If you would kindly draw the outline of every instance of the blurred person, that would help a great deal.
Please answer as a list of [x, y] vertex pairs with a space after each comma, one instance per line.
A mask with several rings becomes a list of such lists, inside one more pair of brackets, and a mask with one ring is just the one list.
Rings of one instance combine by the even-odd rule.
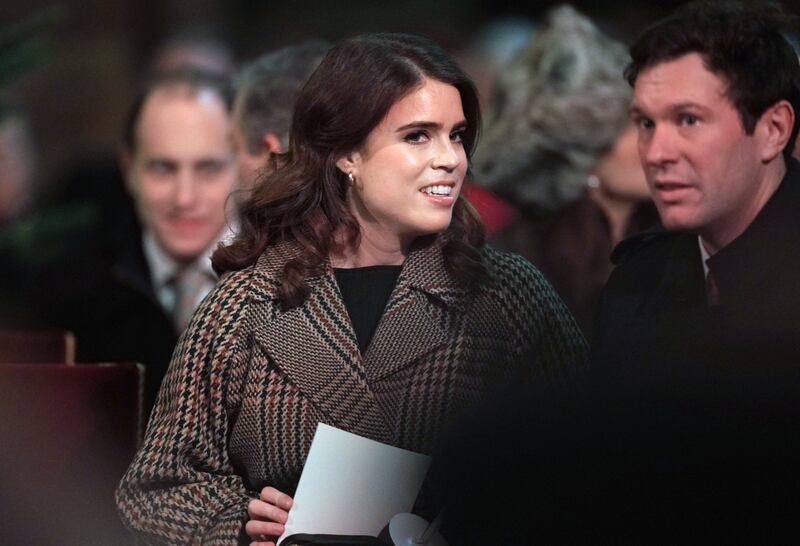
[[[506, 65], [531, 39], [535, 31], [535, 26], [530, 20], [520, 17], [504, 17], [489, 22], [480, 30], [468, 46], [457, 55], [457, 59], [473, 79], [478, 90], [482, 108], [490, 103], [497, 78], [498, 69]], [[476, 209], [480, 216], [490, 240], [498, 233], [510, 225], [515, 215], [514, 207], [493, 193], [468, 178], [463, 188], [462, 193]]]
[[502, 68], [508, 64], [534, 37], [536, 30], [534, 23], [528, 19], [521, 17], [504, 17], [490, 21], [482, 27], [467, 47], [462, 50], [456, 57], [458, 61], [471, 76], [478, 90], [482, 108], [490, 106], [496, 82]]
[[[58, 177], [46, 206], [48, 215], [65, 217], [72, 228], [61, 230], [59, 247], [63, 257], [76, 252], [83, 254], [93, 253], [105, 255], [111, 259], [118, 254], [120, 247], [138, 245], [139, 231], [134, 204], [125, 186], [125, 173], [121, 172], [116, 150], [95, 150], [72, 160]], [[154, 78], [161, 74], [184, 70], [193, 70], [217, 74], [226, 79], [234, 73], [236, 65], [232, 50], [225, 42], [214, 34], [201, 28], [189, 27], [168, 36], [153, 51], [148, 53], [146, 66], [140, 71], [139, 82]]]
[[[288, 153], [273, 158], [275, 167], [242, 207], [240, 236], [214, 254], [214, 266], [223, 278], [199, 309], [178, 346], [141, 449], [117, 491], [117, 501], [125, 522], [150, 540], [172, 543], [271, 544], [281, 534], [315, 429], [320, 422], [405, 449], [431, 454], [448, 423], [501, 385], [519, 383], [553, 386], [570, 380], [584, 364], [584, 340], [571, 316], [539, 272], [522, 258], [484, 246], [481, 225], [460, 193], [481, 120], [475, 86], [442, 49], [426, 39], [404, 34], [368, 34], [348, 39], [331, 49], [301, 91], [293, 114]], [[423, 494], [416, 511], [431, 515]]]
[[756, 373], [784, 369], [794, 378], [800, 358], [800, 289], [796, 279], [800, 276], [800, 166], [791, 156], [798, 130], [797, 112], [800, 105], [800, 68], [796, 54], [779, 31], [789, 20], [776, 3], [720, 1], [688, 4], [646, 30], [633, 45], [626, 76], [635, 91], [631, 111], [638, 130], [638, 150], [664, 230], [637, 236], [620, 244], [613, 254], [618, 266], [603, 291], [593, 352], [598, 372], [632, 379], [725, 373], [741, 369]]
[[78, 361], [137, 361], [146, 365], [146, 394], [148, 405], [152, 404], [176, 342], [196, 306], [217, 281], [209, 258], [218, 243], [231, 234], [229, 221], [236, 222], [232, 211], [227, 208], [228, 197], [237, 187], [237, 164], [231, 136], [232, 92], [226, 79], [196, 70], [159, 74], [142, 87], [128, 114], [120, 163], [142, 227], [135, 241], [122, 245], [109, 257], [92, 253], [70, 257], [66, 264], [51, 264], [40, 285], [58, 287], [42, 304], [42, 314], [50, 325], [72, 330], [76, 335]]
[[[138, 244], [139, 231], [134, 204], [125, 186], [124, 174], [120, 170], [119, 162], [115, 149], [103, 150], [92, 150], [72, 159], [58, 176], [45, 207], [47, 215], [61, 217], [57, 248], [60, 252], [51, 252], [50, 263], [55, 258], [63, 259], [72, 254], [102, 254], [112, 261], [121, 248]], [[190, 27], [169, 35], [152, 51], [148, 53], [145, 66], [138, 73], [137, 82], [150, 79], [160, 74], [183, 70], [195, 70], [214, 73], [226, 78], [233, 74], [236, 67], [235, 58], [229, 45], [213, 33], [202, 28]]]
[[35, 184], [35, 162], [33, 144], [28, 121], [24, 115], [12, 107], [0, 104], [0, 228], [9, 224], [18, 219], [28, 211], [36, 191]]
[[26, 287], [32, 266], [44, 250], [31, 242], [39, 242], [30, 214], [36, 191], [35, 154], [27, 116], [10, 101], [0, 98], [0, 260], [4, 266], [0, 270], [0, 328], [24, 328], [36, 325], [36, 319], [27, 307]]
[[159, 44], [151, 55], [148, 65], [148, 73], [153, 74], [166, 73], [180, 70], [193, 69], [218, 74], [223, 77], [232, 78], [236, 70], [236, 62], [234, 54], [230, 46], [223, 40], [213, 33], [201, 28], [188, 27], [168, 36]]
[[650, 205], [645, 177], [636, 152], [636, 131], [627, 118], [631, 93], [621, 76], [627, 58], [623, 46], [603, 34], [593, 23], [568, 5], [553, 9], [531, 43], [500, 73], [482, 147], [475, 158], [474, 179], [518, 207], [516, 219], [492, 239], [498, 247], [520, 253], [538, 266], [563, 298], [586, 334], [591, 334], [593, 310], [599, 294], [612, 269], [609, 257], [613, 248], [624, 236], [641, 230], [657, 220]]
[[234, 124], [233, 134], [239, 161], [240, 180], [244, 189], [252, 189], [258, 178], [264, 174], [271, 154], [284, 152], [288, 148], [290, 124], [295, 101], [306, 81], [330, 47], [325, 41], [309, 41], [298, 45], [288, 47], [264, 55], [244, 66], [236, 78], [236, 95], [233, 112]]

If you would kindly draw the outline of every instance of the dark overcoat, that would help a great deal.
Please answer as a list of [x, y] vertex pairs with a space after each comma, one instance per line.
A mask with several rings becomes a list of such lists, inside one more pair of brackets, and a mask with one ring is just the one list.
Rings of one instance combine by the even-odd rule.
[[178, 345], [148, 428], [145, 442], [116, 493], [119, 507], [128, 525], [153, 540], [177, 544], [235, 544], [246, 520], [246, 502], [267, 484], [293, 494], [317, 424], [322, 422], [372, 439], [419, 452], [431, 453], [451, 418], [481, 401], [493, 387], [516, 381], [557, 381], [573, 374], [585, 362], [585, 343], [572, 317], [540, 273], [524, 259], [485, 247], [481, 253], [492, 280], [470, 293], [446, 271], [440, 240], [409, 253], [369, 348], [362, 357], [333, 273], [309, 279], [311, 294], [301, 306], [284, 311], [276, 296], [284, 265], [299, 252], [293, 244], [283, 243], [271, 248], [250, 268], [228, 274], [204, 301]]
[[126, 244], [109, 256], [87, 252], [79, 255], [71, 255], [62, 262], [50, 264], [39, 276], [37, 285], [47, 288], [31, 295], [31, 304], [44, 326], [71, 330], [76, 335], [76, 357], [78, 362], [139, 362], [145, 366], [145, 413], [148, 414], [157, 394], [178, 339], [178, 334], [169, 316], [158, 301], [152, 286], [150, 273], [140, 242], [136, 240]]
[[720, 377], [728, 373], [774, 371], [780, 373], [800, 370], [800, 194], [800, 165], [792, 159], [779, 187], [744, 233], [709, 259], [709, 265], [719, 287], [720, 305], [707, 306], [704, 275], [697, 235], [652, 231], [622, 243], [615, 251], [614, 257], [618, 264], [601, 296], [592, 346], [593, 371], [598, 375], [645, 380], [668, 379], [682, 381], [697, 375]]

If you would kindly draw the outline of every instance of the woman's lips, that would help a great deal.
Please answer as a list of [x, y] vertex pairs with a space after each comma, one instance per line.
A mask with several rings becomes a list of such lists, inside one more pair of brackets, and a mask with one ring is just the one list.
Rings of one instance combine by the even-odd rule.
[[456, 185], [455, 183], [448, 181], [440, 181], [426, 186], [420, 189], [419, 191], [428, 201], [438, 205], [451, 205], [455, 200], [458, 195]]

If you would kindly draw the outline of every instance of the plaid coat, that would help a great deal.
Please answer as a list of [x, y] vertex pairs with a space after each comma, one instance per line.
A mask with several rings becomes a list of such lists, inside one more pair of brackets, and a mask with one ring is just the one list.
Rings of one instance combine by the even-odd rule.
[[450, 418], [478, 402], [491, 386], [519, 379], [549, 380], [570, 374], [585, 363], [585, 342], [568, 311], [542, 276], [527, 260], [485, 247], [481, 253], [493, 279], [476, 292], [465, 291], [446, 271], [439, 241], [409, 254], [371, 343], [362, 357], [333, 273], [310, 279], [311, 294], [303, 305], [284, 312], [275, 297], [284, 264], [299, 251], [291, 243], [270, 248], [253, 267], [226, 275], [201, 305], [177, 347], [154, 410], [143, 445], [117, 490], [117, 503], [127, 524], [150, 540], [175, 544], [235, 544], [247, 518], [246, 504], [266, 484], [293, 494], [318, 421], [399, 447], [429, 454]]

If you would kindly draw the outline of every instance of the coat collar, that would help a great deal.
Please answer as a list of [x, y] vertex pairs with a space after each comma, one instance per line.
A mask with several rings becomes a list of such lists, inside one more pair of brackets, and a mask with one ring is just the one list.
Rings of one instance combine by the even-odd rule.
[[[420, 238], [413, 246], [403, 266], [397, 285], [403, 284], [408, 288], [425, 294], [448, 306], [463, 309], [468, 300], [469, 290], [462, 286], [447, 270], [443, 250], [446, 240], [443, 236]], [[276, 300], [284, 267], [287, 262], [300, 256], [303, 251], [300, 246], [293, 242], [284, 241], [271, 246], [261, 255], [256, 264], [254, 274], [254, 280], [257, 288], [255, 296], [258, 300]], [[335, 281], [330, 264], [323, 274], [309, 278], [308, 283], [312, 291], [329, 280]]]
[[407, 257], [371, 343], [364, 355], [359, 352], [357, 340], [332, 269], [328, 266], [324, 273], [308, 280], [311, 291], [306, 301], [295, 309], [283, 310], [277, 298], [283, 268], [288, 261], [300, 255], [301, 249], [295, 243], [283, 242], [269, 248], [256, 263], [252, 283], [252, 295], [255, 306], [253, 329], [256, 341], [293, 383], [325, 416], [328, 423], [380, 441], [394, 443], [394, 416], [383, 412], [373, 391], [375, 382], [416, 364], [421, 357], [445, 343], [451, 335], [447, 325], [452, 323], [451, 317], [460, 315], [468, 306], [470, 293], [447, 272], [442, 251], [443, 237], [419, 239]]
[[800, 235], [800, 216], [798, 208], [800, 201], [800, 164], [795, 160], [790, 160], [787, 165], [787, 171], [780, 185], [750, 225], [740, 236], [709, 259], [708, 263], [714, 272], [723, 305], [734, 293], [739, 300], [744, 295], [755, 298], [769, 294], [773, 288], [796, 285], [795, 275], [800, 268], [800, 255], [797, 242]]
[[705, 292], [705, 285], [702, 264], [696, 235], [686, 234], [678, 234], [672, 242], [668, 259], [664, 268], [662, 277], [651, 299], [645, 304], [650, 307], [649, 311], [653, 314], [661, 314], [665, 312], [676, 312], [693, 308], [698, 309], [706, 307]]

